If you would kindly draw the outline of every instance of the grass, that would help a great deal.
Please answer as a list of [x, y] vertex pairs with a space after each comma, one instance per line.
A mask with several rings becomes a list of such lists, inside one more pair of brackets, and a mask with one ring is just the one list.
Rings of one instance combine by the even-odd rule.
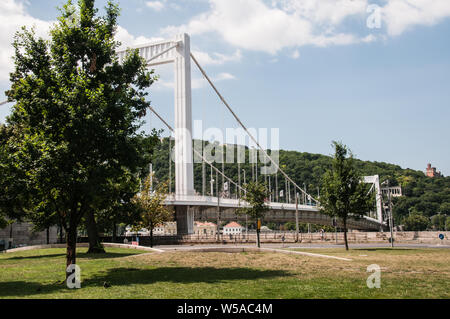
[[[304, 251], [351, 258], [352, 262], [306, 256], [275, 253], [211, 253], [189, 252], [148, 253], [144, 254], [140, 251], [114, 248], [107, 248], [107, 255], [86, 255], [86, 249], [80, 248], [78, 252], [78, 264], [81, 268], [82, 288], [77, 290], [67, 289], [64, 283], [65, 250], [61, 249], [47, 249], [5, 254], [0, 254], [0, 298], [80, 298], [84, 299], [103, 298], [297, 298], [450, 298], [450, 249], [355, 249], [348, 252], [342, 249], [308, 249]], [[367, 265], [378, 264], [382, 268], [381, 289], [370, 289], [366, 287]], [[111, 288], [104, 288], [104, 282], [111, 284]]]

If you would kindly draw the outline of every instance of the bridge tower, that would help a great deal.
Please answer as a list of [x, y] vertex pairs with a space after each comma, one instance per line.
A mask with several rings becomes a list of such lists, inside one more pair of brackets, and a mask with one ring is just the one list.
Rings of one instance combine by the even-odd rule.
[[[190, 37], [186, 34], [182, 34], [177, 36], [172, 40], [156, 42], [139, 46], [133, 48], [139, 50], [139, 55], [145, 59], [148, 67], [170, 63], [174, 64], [174, 115], [175, 161], [175, 196], [181, 198], [194, 194], [193, 171], [192, 128], [192, 110]], [[179, 234], [189, 234], [193, 233], [193, 229], [194, 217], [192, 209], [188, 207], [176, 207], [177, 230]], [[120, 61], [121, 63], [126, 55], [127, 50], [122, 50], [117, 52]]]
[[[175, 49], [174, 59], [175, 73], [174, 83], [175, 97], [175, 192], [176, 196], [194, 195], [193, 170], [192, 129], [192, 108], [191, 75], [190, 39], [187, 34], [183, 34], [176, 37], [178, 45]], [[187, 206], [178, 206], [176, 209], [177, 233], [181, 235], [193, 233], [194, 217], [194, 211]]]
[[382, 195], [379, 175], [375, 175], [373, 176], [365, 176], [364, 178], [364, 182], [366, 183], [373, 184], [374, 188], [375, 188], [376, 202], [376, 206], [377, 212], [376, 210], [377, 219], [381, 226], [383, 223], [383, 216], [382, 199]]

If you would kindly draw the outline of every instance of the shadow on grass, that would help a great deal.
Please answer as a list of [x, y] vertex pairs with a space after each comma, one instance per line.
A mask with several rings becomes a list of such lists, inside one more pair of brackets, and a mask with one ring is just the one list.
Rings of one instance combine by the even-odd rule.
[[38, 255], [26, 256], [18, 256], [10, 257], [6, 256], [5, 260], [22, 260], [46, 258], [55, 258], [65, 256], [65, 254], [57, 253], [53, 254]]
[[[98, 287], [102, 289], [105, 282], [111, 283], [112, 287], [119, 286], [125, 286], [135, 284], [151, 284], [159, 282], [166, 282], [182, 284], [187, 283], [217, 283], [222, 281], [266, 279], [277, 277], [290, 276], [289, 272], [278, 270], [261, 270], [246, 268], [223, 268], [201, 267], [196, 268], [186, 267], [164, 267], [152, 269], [120, 268], [110, 269], [101, 274], [95, 275], [85, 280], [82, 279], [82, 289], [88, 287], [93, 288]], [[64, 283], [58, 283], [43, 285], [33, 282], [15, 281], [17, 282], [0, 282], [0, 297], [6, 298], [11, 297], [17, 297], [59, 292], [60, 293], [71, 292]]]
[[393, 247], [395, 248], [359, 248], [353, 249], [351, 250], [360, 251], [412, 251], [415, 249], [411, 248], [397, 248]]
[[48, 284], [44, 285], [34, 282], [15, 281], [13, 282], [0, 282], [0, 298], [22, 297], [27, 296], [40, 294], [47, 293], [51, 293], [60, 290], [60, 291], [67, 290], [65, 283], [60, 283]]
[[[101, 259], [118, 258], [130, 256], [140, 254], [132, 253], [115, 253], [95, 254], [92, 253], [90, 254], [84, 252], [79, 252], [81, 253], [77, 253], [77, 259], [92, 259], [94, 260]], [[44, 258], [51, 258], [64, 257], [67, 255], [64, 253], [56, 253], [54, 254], [37, 255], [27, 256], [16, 256], [8, 258], [8, 257], [4, 259], [6, 260], [28, 260]]]
[[101, 284], [107, 281], [114, 285], [119, 286], [133, 284], [150, 284], [158, 282], [185, 283], [217, 283], [222, 281], [237, 280], [248, 280], [263, 279], [286, 276], [291, 276], [288, 272], [280, 270], [262, 270], [247, 268], [224, 268], [202, 267], [161, 267], [163, 268], [147, 269], [123, 268], [110, 269], [105, 273], [90, 278], [84, 284], [87, 286], [95, 286]]

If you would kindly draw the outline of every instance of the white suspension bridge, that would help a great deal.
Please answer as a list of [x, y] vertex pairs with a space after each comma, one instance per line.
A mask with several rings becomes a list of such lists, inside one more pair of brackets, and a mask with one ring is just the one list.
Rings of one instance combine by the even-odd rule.
[[[166, 120], [151, 106], [150, 109], [174, 135], [175, 192], [167, 197], [166, 204], [175, 208], [175, 215], [177, 223], [177, 231], [178, 235], [192, 234], [194, 230], [194, 217], [198, 220], [244, 220], [246, 216], [236, 215], [236, 209], [248, 205], [238, 197], [246, 190], [241, 186], [240, 175], [240, 168], [238, 168], [239, 178], [238, 183], [225, 175], [224, 169], [220, 170], [200, 152], [192, 146], [192, 103], [191, 80], [191, 60], [196, 65], [201, 73], [225, 107], [263, 155], [281, 174], [285, 180], [285, 202], [280, 202], [277, 189], [275, 196], [271, 196], [267, 204], [270, 209], [264, 219], [266, 220], [283, 222], [290, 221], [323, 225], [333, 225], [333, 219], [327, 215], [320, 212], [320, 202], [298, 185], [279, 165], [258, 142], [226, 101], [193, 54], [190, 49], [190, 37], [186, 34], [181, 34], [170, 40], [151, 43], [131, 48], [138, 49], [139, 55], [145, 59], [148, 67], [171, 63], [174, 63], [174, 96], [175, 112], [174, 127], [170, 126]], [[381, 190], [378, 176], [370, 176], [365, 178], [365, 182], [371, 183], [376, 195], [376, 211], [362, 218], [348, 220], [347, 224], [350, 229], [371, 230], [382, 230], [387, 227], [383, 219], [383, 210]], [[198, 194], [194, 188], [194, 155], [202, 160], [203, 184], [202, 194]], [[207, 164], [211, 171], [211, 196], [205, 196], [205, 168]], [[233, 198], [223, 190], [234, 185], [236, 192]], [[120, 63], [124, 59], [128, 51], [122, 50], [117, 52]], [[213, 188], [213, 170], [216, 176], [216, 190], [215, 195]], [[219, 191], [218, 182], [220, 176], [222, 177], [222, 192]], [[338, 219], [337, 226], [343, 226]], [[0, 105], [8, 103], [3, 101]], [[258, 175], [256, 166], [255, 174]]]

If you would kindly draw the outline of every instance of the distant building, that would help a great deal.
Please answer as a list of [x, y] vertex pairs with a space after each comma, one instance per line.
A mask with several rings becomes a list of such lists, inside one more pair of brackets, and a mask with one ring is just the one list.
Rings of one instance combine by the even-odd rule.
[[440, 177], [442, 176], [441, 172], [436, 170], [436, 167], [432, 167], [430, 163], [427, 166], [426, 172], [426, 176], [431, 178]]
[[[166, 235], [176, 235], [177, 233], [177, 227], [176, 222], [166, 222], [164, 223], [156, 226], [153, 230], [153, 235], [157, 236]], [[131, 230], [131, 226], [126, 228], [125, 236], [136, 236], [136, 234], [139, 234], [139, 236], [150, 236], [150, 232], [149, 230], [144, 228], [139, 230], [138, 232], [134, 231]]]
[[[194, 221], [194, 235], [202, 235], [215, 236], [217, 232], [217, 224], [210, 222], [206, 222]], [[166, 222], [156, 226], [153, 230], [153, 235], [158, 236], [173, 236], [177, 235], [177, 226], [176, 222]], [[149, 236], [150, 234], [149, 230], [145, 229], [139, 229], [138, 236]], [[131, 231], [131, 227], [128, 227], [125, 236], [135, 236], [137, 232]]]
[[235, 222], [230, 222], [230, 223], [224, 226], [223, 229], [223, 235], [237, 235], [242, 233], [245, 228], [243, 227], [239, 224]]
[[273, 230], [271, 229], [267, 226], [261, 226], [261, 227], [260, 231], [263, 232], [270, 232]]
[[197, 221], [195, 222], [194, 223], [194, 233], [197, 235], [204, 235], [215, 236], [217, 232], [217, 226], [215, 223], [209, 222], [203, 222]]
[[154, 228], [154, 235], [176, 235], [177, 233], [177, 227], [176, 222], [166, 222], [162, 224], [161, 224]]

